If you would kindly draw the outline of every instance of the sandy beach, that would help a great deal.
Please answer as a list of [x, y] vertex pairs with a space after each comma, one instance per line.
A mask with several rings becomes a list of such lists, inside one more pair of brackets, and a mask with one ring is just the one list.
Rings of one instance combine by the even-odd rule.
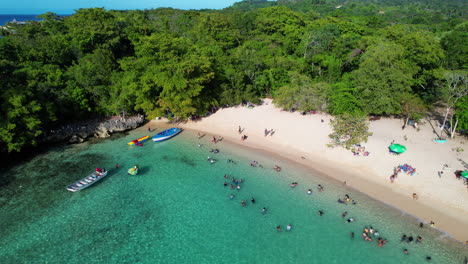
[[[455, 170], [465, 170], [468, 162], [468, 146], [465, 139], [456, 138], [445, 143], [435, 143], [432, 125], [426, 119], [418, 124], [418, 129], [407, 127], [402, 131], [403, 120], [397, 119], [383, 119], [370, 122], [370, 131], [374, 134], [362, 146], [369, 152], [369, 156], [355, 155], [348, 149], [326, 147], [329, 142], [328, 136], [331, 132], [330, 122], [331, 116], [319, 113], [304, 115], [296, 112], [292, 113], [276, 108], [270, 99], [264, 99], [262, 105], [249, 108], [240, 106], [221, 109], [210, 116], [199, 120], [179, 124], [180, 127], [205, 133], [209, 136], [222, 137], [226, 140], [248, 147], [270, 152], [307, 166], [326, 175], [334, 178], [378, 200], [402, 210], [419, 218], [429, 227], [429, 221], [435, 221], [435, 227], [462, 242], [468, 241], [468, 190], [461, 180], [456, 179], [454, 174]], [[416, 171], [413, 176], [401, 171], [392, 184], [389, 178], [396, 166], [410, 164]], [[389, 154], [388, 147], [392, 141], [406, 146], [408, 150], [400, 155]], [[163, 119], [151, 121], [148, 126], [161, 126], [168, 121]], [[265, 136], [265, 129], [275, 131]], [[458, 147], [466, 150], [462, 152], [453, 151]], [[418, 199], [413, 199], [412, 193], [417, 193]], [[247, 139], [242, 142], [241, 135], [246, 135]], [[237, 132], [241, 126], [242, 133]], [[439, 177], [439, 171], [443, 172]]]

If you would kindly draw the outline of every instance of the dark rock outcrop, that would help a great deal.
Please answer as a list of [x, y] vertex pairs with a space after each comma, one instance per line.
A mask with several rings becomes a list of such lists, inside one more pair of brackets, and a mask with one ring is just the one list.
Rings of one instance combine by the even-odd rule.
[[63, 142], [67, 141], [70, 143], [81, 143], [87, 138], [93, 136], [99, 138], [105, 138], [110, 137], [110, 135], [117, 132], [121, 132], [137, 128], [145, 122], [143, 115], [138, 115], [125, 118], [119, 117], [114, 117], [106, 119], [97, 119], [76, 123], [66, 125], [56, 130], [52, 130], [44, 134], [44, 137], [39, 141], [44, 142]]

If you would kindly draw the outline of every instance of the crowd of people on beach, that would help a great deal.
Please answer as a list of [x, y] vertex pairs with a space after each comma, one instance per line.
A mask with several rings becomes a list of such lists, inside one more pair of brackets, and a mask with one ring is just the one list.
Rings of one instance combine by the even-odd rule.
[[[373, 226], [366, 225], [362, 230], [362, 239], [367, 242], [376, 241], [378, 247], [383, 247], [387, 244], [388, 240], [382, 237], [381, 233], [373, 228]], [[231, 190], [237, 190], [238, 194], [242, 194], [242, 186], [245, 180], [236, 178], [225, 173], [224, 178], [224, 188], [228, 188]], [[407, 164], [404, 164], [394, 168], [394, 177], [396, 178], [399, 172], [403, 171], [411, 175], [415, 174], [416, 169]], [[418, 235], [416, 239], [412, 236], [402, 235], [401, 242], [413, 243], [422, 243], [422, 237]], [[355, 205], [358, 203], [348, 195], [350, 194], [345, 194], [343, 197], [338, 199], [338, 203], [346, 205], [350, 204]], [[250, 200], [250, 204], [256, 204], [257, 201], [252, 195], [250, 199], [245, 198], [240, 199], [240, 207], [248, 207], [248, 201]], [[291, 223], [284, 225], [276, 225], [276, 232], [287, 231], [292, 231], [293, 229]], [[354, 217], [348, 217], [348, 211], [344, 211], [341, 216], [345, 221], [347, 223], [353, 223], [357, 221]], [[258, 161], [254, 160], [250, 164], [251, 167], [264, 168]], [[296, 181], [289, 183], [289, 188], [295, 188], [300, 184]], [[262, 206], [260, 213], [263, 215], [267, 214], [268, 210], [266, 206]], [[323, 192], [325, 189], [321, 183], [316, 186], [318, 192]], [[325, 216], [325, 210], [321, 209], [317, 211], [317, 215], [321, 216]], [[236, 199], [236, 195], [231, 192], [228, 196], [229, 200], [233, 200]], [[281, 167], [277, 165], [274, 165], [273, 169], [278, 172], [282, 171]], [[313, 195], [313, 190], [309, 187], [306, 192], [307, 195]], [[409, 255], [409, 250], [405, 247], [402, 253]], [[220, 153], [219, 149], [213, 149], [209, 152]], [[432, 258], [428, 255], [425, 260], [429, 262]], [[236, 164], [231, 158], [226, 162]], [[351, 239], [354, 239], [354, 232], [350, 232]], [[363, 146], [358, 152], [362, 152], [366, 150]], [[265, 130], [265, 136], [272, 132]], [[239, 125], [239, 134], [243, 131]], [[431, 227], [436, 225], [431, 220]], [[423, 227], [422, 221], [419, 227]], [[413, 199], [415, 196], [417, 194], [413, 194]]]
[[410, 165], [405, 163], [406, 164], [400, 165], [394, 168], [394, 175], [396, 175], [403, 171], [404, 172], [411, 176], [413, 176], [416, 172], [416, 168], [415, 168]]

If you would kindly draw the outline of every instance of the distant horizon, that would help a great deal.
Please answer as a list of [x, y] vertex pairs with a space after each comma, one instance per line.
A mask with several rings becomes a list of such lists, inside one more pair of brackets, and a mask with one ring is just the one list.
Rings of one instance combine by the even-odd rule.
[[49, 12], [65, 15], [70, 15], [74, 14], [76, 10], [84, 8], [104, 8], [107, 10], [147, 10], [161, 8], [170, 8], [186, 10], [213, 9], [222, 9], [233, 5], [235, 3], [243, 0], [219, 0], [215, 1], [211, 0], [135, 0], [131, 3], [126, 0], [79, 0], [72, 3], [63, 2], [55, 0], [19, 0], [14, 2], [10, 1], [3, 4], [1, 15], [31, 15], [42, 14]]

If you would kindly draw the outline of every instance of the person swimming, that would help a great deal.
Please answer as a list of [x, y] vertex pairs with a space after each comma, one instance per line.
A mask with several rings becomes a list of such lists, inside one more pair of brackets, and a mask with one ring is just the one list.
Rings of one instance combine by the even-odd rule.
[[234, 194], [230, 194], [229, 197], [230, 200], [234, 199], [235, 195]]
[[298, 183], [297, 182], [293, 182], [288, 186], [292, 187], [296, 187]]
[[318, 215], [323, 216], [324, 214], [325, 213], [321, 210], [319, 210], [318, 213]]
[[406, 241], [407, 240], [407, 236], [404, 234], [401, 239], [401, 241]]
[[346, 220], [348, 221], [346, 222], [350, 223], [355, 221], [355, 219], [354, 218], [350, 218]]
[[408, 255], [409, 253], [408, 249], [404, 249], [403, 252]]
[[347, 211], [343, 212], [341, 216], [342, 216], [342, 218], [346, 217], [347, 213]]
[[264, 206], [262, 209], [262, 213], [263, 215], [266, 214], [267, 210]]
[[312, 194], [312, 190], [310, 189], [308, 189], [307, 192], [308, 195], [311, 195]]
[[317, 186], [319, 192], [322, 192], [324, 189], [322, 185], [320, 184], [318, 184], [318, 188]]
[[256, 201], [254, 197], [252, 197], [251, 202], [254, 204]]
[[277, 231], [281, 231], [281, 226], [279, 225], [276, 227]]
[[242, 206], [245, 206], [246, 204], [245, 200], [242, 200], [241, 203]]
[[286, 228], [288, 228], [285, 230], [290, 231], [292, 229], [292, 225], [290, 224], [288, 224]]

